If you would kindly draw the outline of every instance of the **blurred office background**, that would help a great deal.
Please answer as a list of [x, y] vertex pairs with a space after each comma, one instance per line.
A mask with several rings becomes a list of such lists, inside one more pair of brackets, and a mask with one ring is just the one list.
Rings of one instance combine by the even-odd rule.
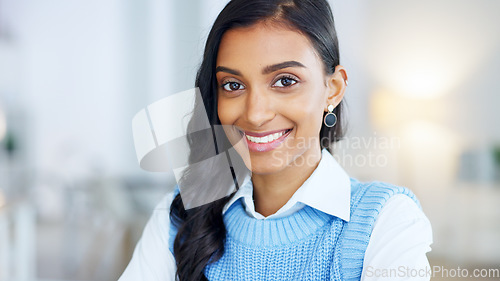
[[[143, 228], [155, 205], [175, 184], [172, 174], [153, 174], [140, 169], [135, 155], [130, 121], [139, 110], [168, 95], [192, 88], [195, 74], [210, 25], [227, 0], [194, 1], [152, 0], [66, 1], [0, 0], [0, 280], [116, 280], [127, 264]], [[475, 268], [500, 268], [500, 31], [500, 2], [492, 0], [356, 1], [332, 0], [341, 51], [341, 62], [348, 70], [350, 83], [345, 98], [348, 109], [349, 128], [346, 139], [334, 147], [335, 156], [351, 175], [363, 180], [382, 180], [410, 187], [417, 195], [433, 227], [434, 243], [428, 256], [432, 265]]]

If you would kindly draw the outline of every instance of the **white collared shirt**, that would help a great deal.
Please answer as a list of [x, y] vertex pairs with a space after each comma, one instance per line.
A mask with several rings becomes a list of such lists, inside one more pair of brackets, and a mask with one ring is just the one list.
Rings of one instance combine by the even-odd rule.
[[[365, 253], [361, 281], [390, 280], [431, 280], [427, 270], [430, 266], [425, 254], [431, 250], [432, 238], [432, 229], [429, 221], [423, 212], [412, 199], [405, 195], [398, 194], [390, 198], [383, 207], [374, 224], [371, 237]], [[293, 213], [308, 205], [328, 214], [338, 217], [348, 222], [350, 218], [350, 209], [351, 187], [349, 176], [327, 150], [323, 148], [321, 161], [311, 175], [294, 194], [285, 205], [272, 215], [265, 217], [255, 211], [253, 200], [253, 187], [250, 177], [246, 178], [243, 184], [233, 197], [224, 207], [223, 214], [238, 198], [243, 198], [243, 204], [247, 214], [257, 219], [266, 219], [284, 217]], [[147, 280], [175, 280], [175, 272], [176, 268], [175, 259], [169, 249], [169, 207], [173, 197], [173, 192], [169, 192], [156, 207], [144, 230], [143, 234], [136, 247], [132, 259], [118, 281]], [[387, 274], [393, 277], [387, 279]]]

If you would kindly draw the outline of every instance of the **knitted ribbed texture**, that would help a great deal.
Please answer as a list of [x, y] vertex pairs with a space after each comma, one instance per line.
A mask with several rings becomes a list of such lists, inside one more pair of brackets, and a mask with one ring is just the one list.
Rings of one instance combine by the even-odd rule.
[[330, 271], [329, 266], [333, 261], [333, 248], [341, 231], [342, 223], [341, 219], [328, 215], [308, 206], [283, 219], [258, 220], [250, 217], [246, 214], [240, 199], [231, 206], [224, 218], [227, 229], [227, 234], [224, 255], [219, 261], [207, 267], [205, 273], [209, 280], [328, 280]]
[[259, 220], [249, 217], [245, 212], [241, 199], [234, 203], [224, 216], [227, 232], [224, 255], [220, 260], [206, 267], [205, 274], [209, 280], [360, 280], [363, 266], [364, 255], [371, 235], [373, 224], [386, 201], [395, 194], [406, 194], [420, 206], [418, 201], [412, 192], [408, 189], [381, 182], [362, 183], [355, 179], [351, 178], [351, 185], [354, 192], [351, 201], [351, 215], [348, 223], [339, 218], [324, 213], [308, 206], [285, 218]]
[[322, 212], [309, 206], [303, 208], [287, 217], [274, 219], [259, 220], [249, 216], [244, 209], [241, 198], [234, 203], [227, 211], [224, 216], [227, 233], [223, 258], [209, 265], [205, 268], [205, 274], [209, 280], [360, 280], [363, 266], [364, 255], [371, 235], [373, 224], [386, 201], [395, 194], [405, 194], [411, 198], [421, 207], [416, 197], [409, 189], [378, 181], [362, 183], [351, 177], [351, 209], [349, 222]]
[[351, 200], [351, 208], [350, 221], [344, 224], [342, 232], [340, 236], [339, 243], [334, 252], [335, 257], [340, 260], [340, 267], [331, 266], [333, 271], [340, 270], [335, 274], [341, 276], [340, 280], [360, 280], [361, 277], [365, 252], [369, 242], [373, 225], [382, 208], [388, 199], [397, 194], [405, 194], [415, 201], [420, 209], [421, 205], [415, 195], [408, 188], [393, 185], [388, 183], [377, 181], [362, 183], [351, 177], [351, 184], [352, 188], [358, 188]]

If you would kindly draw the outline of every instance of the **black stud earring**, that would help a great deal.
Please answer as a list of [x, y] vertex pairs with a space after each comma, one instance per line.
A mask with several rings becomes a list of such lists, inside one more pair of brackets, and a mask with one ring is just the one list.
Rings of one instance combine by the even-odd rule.
[[328, 112], [325, 116], [324, 118], [324, 122], [325, 126], [329, 127], [333, 127], [336, 123], [337, 121], [337, 117], [334, 112], [333, 114], [334, 106], [332, 105], [328, 105]]

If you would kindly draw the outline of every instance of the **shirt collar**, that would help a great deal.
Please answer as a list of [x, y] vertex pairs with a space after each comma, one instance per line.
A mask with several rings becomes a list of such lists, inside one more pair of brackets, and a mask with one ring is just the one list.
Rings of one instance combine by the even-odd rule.
[[[276, 214], [285, 212], [289, 209], [294, 207], [298, 204], [304, 204], [336, 217], [349, 221], [350, 217], [350, 209], [351, 187], [350, 177], [348, 175], [326, 148], [322, 149], [322, 157], [317, 167], [310, 176], [294, 194], [290, 199]], [[250, 210], [250, 213], [255, 212], [253, 202], [253, 186], [250, 175], [247, 175], [238, 191], [226, 205], [223, 210], [223, 214], [228, 210], [231, 205], [235, 203], [238, 199], [243, 198], [243, 202], [247, 211]]]

